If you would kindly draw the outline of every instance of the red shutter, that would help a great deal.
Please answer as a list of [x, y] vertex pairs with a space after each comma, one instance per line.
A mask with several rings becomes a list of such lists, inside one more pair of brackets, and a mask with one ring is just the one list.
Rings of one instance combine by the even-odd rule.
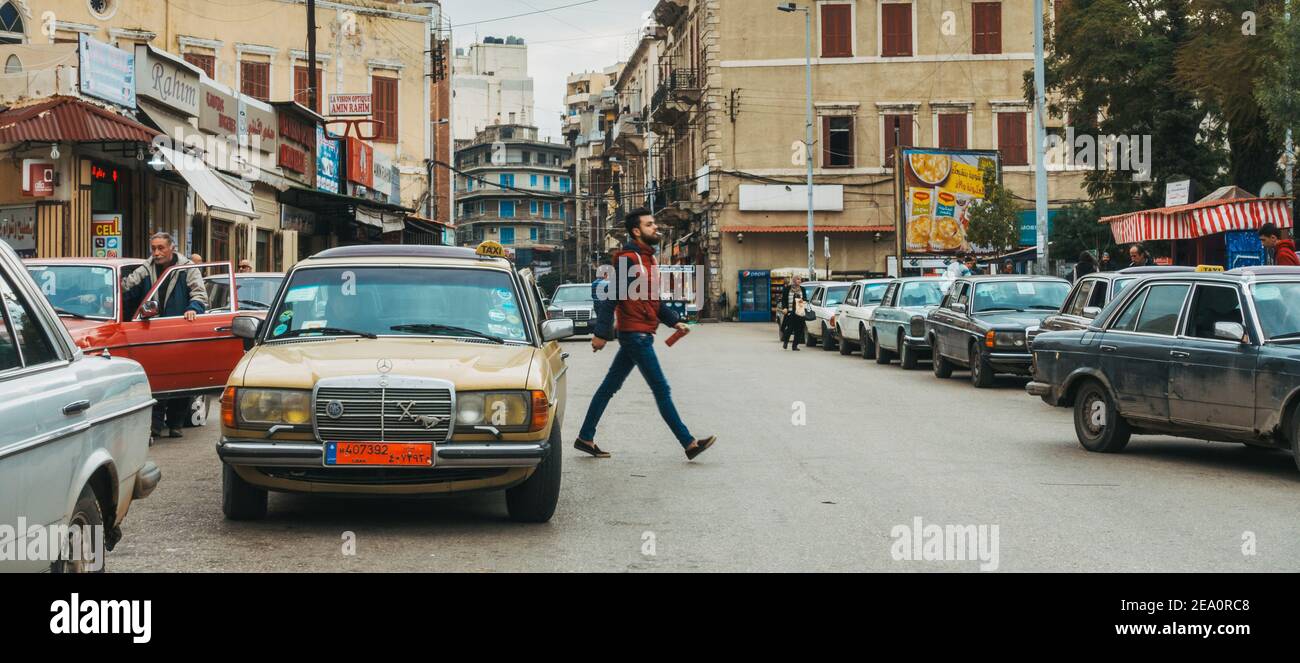
[[883, 37], [882, 42], [882, 56], [891, 57], [912, 56], [912, 24], [911, 17], [912, 7], [911, 3], [887, 3], [881, 5]]
[[[884, 161], [887, 168], [892, 168], [894, 164], [894, 149], [899, 146], [908, 147], [914, 146], [913, 134], [914, 124], [912, 115], [885, 115], [885, 157]], [[895, 142], [895, 120], [899, 123], [899, 143]]]
[[852, 32], [852, 5], [846, 4], [821, 5], [822, 57], [851, 57], [853, 53]]
[[322, 88], [323, 73], [320, 67], [317, 68], [317, 102], [314, 108], [310, 103], [309, 77], [309, 68], [305, 66], [294, 66], [294, 100], [303, 106], [315, 110], [318, 114], [321, 110], [322, 98]]
[[193, 53], [185, 53], [184, 56], [185, 61], [201, 69], [210, 78], [215, 78], [215, 56]]
[[1026, 114], [1022, 112], [998, 113], [998, 147], [1003, 159], [1003, 165], [1019, 166], [1028, 165], [1027, 142], [1027, 124]]
[[375, 77], [372, 80], [373, 106], [373, 118], [381, 123], [376, 141], [381, 142], [396, 143], [398, 139], [398, 82], [397, 78]]
[[939, 114], [939, 148], [944, 149], [967, 149], [967, 118], [965, 114]]
[[977, 54], [998, 54], [1002, 52], [1001, 35], [1001, 14], [1002, 6], [1001, 2], [978, 2], [972, 4], [972, 53]]
[[269, 63], [263, 62], [254, 62], [242, 61], [241, 66], [241, 92], [260, 100], [269, 101]]

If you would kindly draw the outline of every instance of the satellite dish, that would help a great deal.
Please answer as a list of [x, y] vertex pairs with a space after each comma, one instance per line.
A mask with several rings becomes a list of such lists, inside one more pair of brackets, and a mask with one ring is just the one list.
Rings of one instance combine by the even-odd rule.
[[1270, 181], [1264, 184], [1260, 192], [1260, 196], [1265, 198], [1276, 197], [1283, 197], [1285, 194], [1284, 188], [1277, 182]]

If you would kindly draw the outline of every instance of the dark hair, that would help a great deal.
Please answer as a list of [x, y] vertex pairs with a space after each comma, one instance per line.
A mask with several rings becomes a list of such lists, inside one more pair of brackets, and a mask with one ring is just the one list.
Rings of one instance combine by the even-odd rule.
[[632, 230], [639, 228], [642, 217], [653, 215], [648, 209], [643, 208], [639, 208], [633, 210], [626, 215], [624, 219], [624, 226], [630, 240], [632, 237]]
[[1261, 237], [1269, 236], [1274, 238], [1281, 239], [1281, 231], [1274, 223], [1266, 223], [1260, 227], [1257, 234]]
[[1136, 249], [1141, 256], [1149, 256], [1149, 253], [1147, 249], [1143, 244], [1139, 243], [1135, 243], [1130, 249]]
[[1090, 264], [1094, 263], [1094, 259], [1091, 253], [1087, 251], [1085, 251], [1080, 254], [1079, 259], [1079, 263]]

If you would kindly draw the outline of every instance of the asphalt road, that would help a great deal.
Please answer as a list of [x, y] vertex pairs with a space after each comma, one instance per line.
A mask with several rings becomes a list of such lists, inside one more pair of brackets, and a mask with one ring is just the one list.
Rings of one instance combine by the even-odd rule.
[[[940, 382], [927, 369], [911, 372], [816, 349], [782, 353], [772, 325], [706, 325], [673, 349], [658, 347], [681, 414], [696, 435], [718, 434], [718, 445], [694, 463], [687, 463], [663, 422], [642, 379], [634, 373], [607, 413], [598, 441], [615, 456], [608, 460], [589, 459], [566, 447], [561, 502], [551, 524], [526, 526], [507, 522], [503, 495], [431, 500], [343, 500], [273, 493], [266, 522], [227, 523], [220, 510], [220, 464], [214, 452], [217, 424], [188, 432], [184, 440], [161, 440], [151, 451], [164, 476], [154, 495], [134, 505], [124, 525], [124, 539], [107, 560], [110, 571], [978, 571], [996, 556], [998, 571], [1294, 571], [1300, 568], [1300, 475], [1288, 453], [1251, 451], [1239, 446], [1164, 438], [1135, 438], [1123, 455], [1088, 454], [1075, 441], [1070, 414], [1025, 395], [1022, 380], [1002, 379], [994, 390], [975, 391], [962, 372]], [[900, 561], [918, 517], [917, 548], [932, 541], [924, 526], [985, 526], [985, 560]], [[571, 441], [614, 352], [593, 355], [585, 339], [564, 344], [572, 355], [565, 434]]]

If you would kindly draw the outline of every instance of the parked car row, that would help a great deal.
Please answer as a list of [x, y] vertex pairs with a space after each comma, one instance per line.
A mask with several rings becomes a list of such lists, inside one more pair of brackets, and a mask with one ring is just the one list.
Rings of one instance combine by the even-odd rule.
[[915, 370], [921, 360], [930, 360], [935, 377], [946, 380], [957, 370], [967, 370], [975, 388], [990, 388], [999, 374], [1032, 378], [1026, 390], [1052, 406], [1073, 408], [1077, 437], [1085, 450], [1108, 453], [1122, 451], [1133, 434], [1169, 435], [1243, 444], [1253, 447], [1294, 450], [1300, 440], [1300, 267], [1261, 267], [1215, 273], [1184, 267], [1149, 267], [1087, 275], [1074, 284], [1058, 278], [1030, 276], [927, 277], [806, 284], [816, 320], [807, 321], [808, 331], [826, 351], [836, 349], [887, 365], [896, 360], [904, 370]]

